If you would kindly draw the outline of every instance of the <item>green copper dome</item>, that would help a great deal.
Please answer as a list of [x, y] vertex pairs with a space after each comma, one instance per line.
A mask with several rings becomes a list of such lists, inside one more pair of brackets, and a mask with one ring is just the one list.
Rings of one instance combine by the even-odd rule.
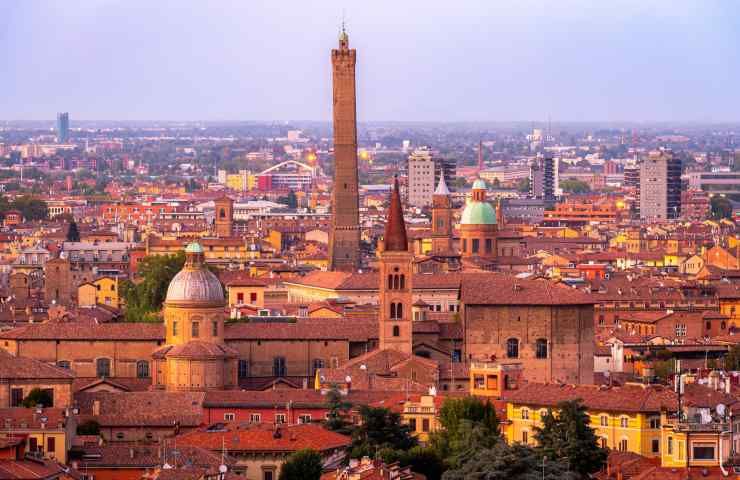
[[478, 177], [473, 184], [472, 189], [476, 190], [480, 189], [485, 190], [487, 190], [487, 186], [484, 180], [479, 178]]
[[487, 202], [471, 201], [464, 209], [462, 214], [461, 221], [461, 225], [493, 225], [497, 223], [495, 209]]
[[204, 251], [202, 247], [199, 243], [195, 242], [193, 242], [188, 245], [185, 250], [186, 253], [204, 253]]

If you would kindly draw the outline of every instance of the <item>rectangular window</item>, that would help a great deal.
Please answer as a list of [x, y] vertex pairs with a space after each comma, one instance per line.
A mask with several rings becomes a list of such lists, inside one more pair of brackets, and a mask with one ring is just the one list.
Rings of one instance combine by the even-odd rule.
[[472, 239], [472, 253], [478, 253], [479, 251], [479, 246], [480, 240], [478, 239]]
[[243, 378], [247, 378], [249, 375], [248, 361], [246, 360], [240, 359], [238, 362], [238, 378], [243, 379]]
[[216, 321], [212, 321], [212, 336], [216, 337], [217, 335], [218, 337], [218, 322]]
[[522, 442], [523, 444], [527, 444], [528, 442], [528, 432], [526, 431], [522, 431]]
[[608, 417], [604, 415], [603, 415], [601, 416], [600, 417], [600, 425], [603, 426], [608, 426]]
[[692, 455], [693, 459], [698, 460], [714, 460], [715, 456], [715, 446], [712, 444], [693, 444], [692, 449]]
[[29, 451], [34, 452], [38, 450], [38, 442], [36, 438], [34, 437], [29, 437], [28, 440], [28, 445]]
[[668, 437], [667, 442], [667, 451], [668, 455], [673, 455], [673, 441], [672, 437]]
[[283, 424], [286, 423], [286, 415], [284, 414], [276, 414], [275, 417], [275, 423], [279, 424]]
[[235, 414], [233, 413], [225, 413], [224, 416], [224, 420], [227, 421], [234, 421], [235, 419]]
[[409, 427], [412, 432], [416, 432], [417, 430], [417, 423], [415, 418], [411, 418], [410, 420], [409, 418]]
[[298, 423], [301, 424], [306, 424], [311, 423], [311, 415], [309, 414], [303, 414], [298, 416]]
[[620, 426], [623, 428], [627, 428], [628, 426], [628, 418], [626, 417], [621, 417], [620, 422]]
[[261, 423], [261, 414], [257, 413], [253, 413], [251, 414], [250, 415], [250, 422], [253, 423]]
[[271, 470], [265, 470], [263, 473], [263, 480], [274, 480], [274, 472]]
[[55, 437], [48, 437], [47, 440], [47, 452], [50, 453], [55, 453], [56, 448], [55, 447], [56, 442], [55, 441]]
[[423, 419], [422, 420], [422, 431], [425, 432], [429, 432], [430, 430], [430, 423], [429, 419], [425, 419], [427, 418]]
[[177, 321], [173, 321], [172, 324], [172, 334], [173, 336], [177, 336], [178, 334], [178, 323]]
[[238, 294], [237, 292], [237, 303], [239, 304], [243, 304], [244, 302], [244, 294], [243, 292], [239, 292]]
[[255, 303], [257, 302], [257, 293], [253, 292], [251, 292], [250, 295], [250, 303], [254, 304]]
[[529, 419], [529, 413], [528, 409], [522, 409], [521, 412], [521, 418], [524, 419]]
[[486, 239], [485, 242], [485, 252], [488, 253], [492, 253], [493, 248], [492, 245], [492, 239]]
[[652, 447], [652, 453], [656, 454], [659, 453], [660, 447], [660, 440], [658, 439], [653, 439], [651, 443]]
[[622, 439], [620, 442], [619, 446], [619, 450], [623, 452], [624, 452], [628, 451], [628, 440], [626, 439]]
[[11, 407], [18, 407], [22, 406], [23, 398], [23, 389], [21, 388], [13, 388], [11, 391]]
[[653, 429], [659, 429], [660, 427], [660, 417], [651, 417], [650, 420], [650, 428]]
[[192, 322], [191, 329], [191, 337], [194, 338], [198, 338], [199, 336], [199, 322]]

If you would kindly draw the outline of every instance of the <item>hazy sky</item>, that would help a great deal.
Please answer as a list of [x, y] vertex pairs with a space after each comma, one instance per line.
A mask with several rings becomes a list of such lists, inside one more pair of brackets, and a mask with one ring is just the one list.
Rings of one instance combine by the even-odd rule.
[[344, 9], [352, 47], [358, 48], [358, 116], [360, 120], [438, 120], [442, 121], [521, 120], [619, 120], [740, 121], [740, 0], [555, 0], [549, 1], [503, 0], [197, 0], [0, 0], [0, 119], [53, 119], [56, 111], [68, 111], [73, 119], [150, 120], [327, 120], [331, 118], [330, 49], [335, 46]]

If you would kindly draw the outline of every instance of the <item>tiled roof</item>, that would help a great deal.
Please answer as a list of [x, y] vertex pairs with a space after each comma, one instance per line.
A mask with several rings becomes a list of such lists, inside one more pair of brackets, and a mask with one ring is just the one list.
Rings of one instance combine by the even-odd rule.
[[463, 281], [460, 296], [462, 303], [468, 305], [587, 305], [595, 303], [592, 297], [579, 290], [543, 279], [531, 280], [518, 279], [507, 275], [491, 274], [483, 280], [479, 279], [469, 279]]
[[289, 339], [320, 340], [347, 340], [355, 342], [360, 342], [379, 337], [377, 321], [373, 320], [347, 319], [341, 318], [319, 319], [307, 318], [297, 320], [293, 323], [263, 322], [242, 322], [226, 324], [225, 329], [225, 339], [230, 340], [238, 340], [242, 339], [255, 340], [284, 340]]
[[74, 376], [69, 370], [56, 367], [30, 358], [13, 356], [0, 348], [0, 379], [42, 379], [67, 380], [71, 382]]
[[507, 401], [519, 404], [538, 406], [556, 406], [559, 402], [581, 399], [588, 410], [620, 412], [659, 412], [663, 409], [675, 409], [677, 405], [677, 396], [671, 389], [660, 386], [631, 385], [612, 387], [589, 385], [579, 385], [527, 383], [517, 390], [510, 391], [505, 397]]
[[142, 444], [117, 443], [85, 445], [83, 449], [83, 457], [79, 464], [82, 469], [117, 468], [152, 468], [163, 465], [165, 462], [174, 467], [187, 465], [205, 467], [218, 467], [221, 463], [221, 455], [213, 453], [205, 449], [186, 445], [176, 445], [170, 441], [163, 445], [155, 444]]
[[275, 427], [267, 424], [227, 424], [223, 428], [201, 429], [181, 435], [177, 439], [177, 445], [191, 445], [214, 451], [221, 451], [223, 446], [228, 451], [233, 453], [252, 452], [293, 452], [304, 449], [311, 449], [321, 452], [344, 448], [350, 445], [351, 441], [350, 437], [327, 430], [320, 426], [311, 424], [305, 424]]
[[165, 353], [165, 357], [180, 358], [190, 358], [200, 359], [217, 358], [236, 357], [240, 354], [233, 349], [227, 346], [205, 341], [193, 340], [183, 344], [175, 345]]
[[202, 418], [202, 403], [206, 393], [199, 392], [153, 392], [129, 392], [121, 393], [99, 392], [88, 392], [76, 394], [75, 398], [79, 405], [82, 417], [93, 416], [94, 401], [99, 401], [100, 414], [93, 417], [103, 427], [126, 426], [172, 427], [177, 420], [183, 427], [200, 425]]
[[72, 323], [53, 323], [31, 324], [0, 333], [0, 339], [19, 340], [126, 340], [153, 341], [164, 340], [165, 336], [163, 323], [119, 323], [95, 324], [74, 322]]
[[42, 424], [45, 424], [48, 430], [57, 429], [59, 424], [65, 423], [65, 410], [60, 408], [43, 408], [40, 414], [33, 408], [2, 408], [0, 411], [0, 430], [5, 431], [26, 428], [37, 429], [42, 428]]
[[48, 460], [33, 459], [25, 460], [16, 460], [0, 459], [0, 478], [4, 480], [16, 480], [53, 479], [59, 478], [65, 473], [66, 469], [58, 463]]

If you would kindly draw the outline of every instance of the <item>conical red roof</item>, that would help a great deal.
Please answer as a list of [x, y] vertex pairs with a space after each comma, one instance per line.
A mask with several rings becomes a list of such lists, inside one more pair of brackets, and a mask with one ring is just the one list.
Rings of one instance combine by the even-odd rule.
[[386, 251], [408, 251], [408, 244], [402, 207], [400, 197], [398, 179], [395, 177], [393, 189], [391, 193], [390, 204], [387, 221], [385, 228], [384, 242]]

